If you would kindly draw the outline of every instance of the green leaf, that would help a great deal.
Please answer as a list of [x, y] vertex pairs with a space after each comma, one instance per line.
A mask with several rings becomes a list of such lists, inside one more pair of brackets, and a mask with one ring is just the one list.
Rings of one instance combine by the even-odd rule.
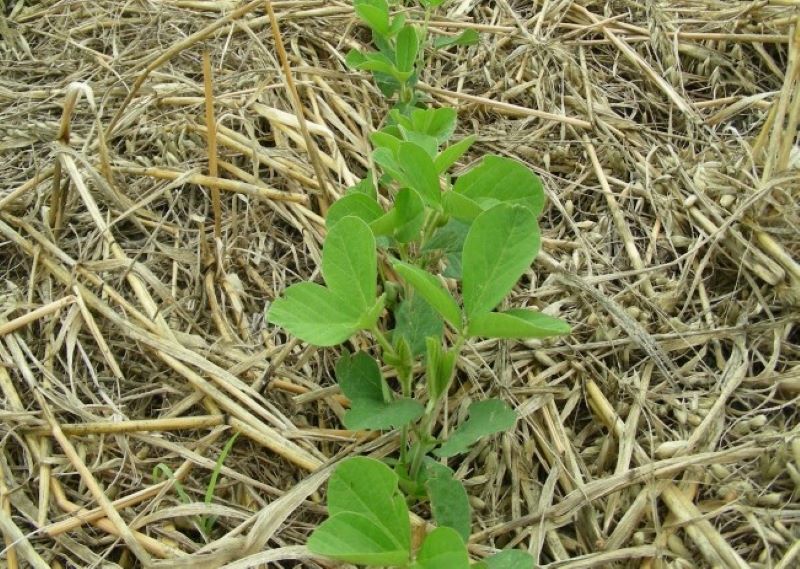
[[425, 217], [425, 209], [424, 204], [419, 194], [415, 191], [407, 188], [402, 188], [395, 197], [395, 204], [393, 209], [396, 211], [394, 235], [398, 242], [403, 243], [407, 243], [416, 240], [424, 223]]
[[377, 292], [377, 260], [375, 239], [368, 225], [359, 218], [349, 216], [340, 220], [328, 233], [323, 247], [322, 260], [322, 274], [330, 290], [339, 296], [344, 302], [354, 304], [363, 313], [374, 306]]
[[408, 130], [413, 130], [413, 126], [410, 117], [400, 109], [394, 108], [390, 110], [387, 118], [387, 122], [391, 125], [398, 127], [402, 127]]
[[401, 82], [406, 81], [411, 75], [411, 71], [402, 71], [396, 68], [393, 62], [385, 55], [381, 53], [374, 52], [363, 54], [363, 60], [355, 65], [356, 69], [371, 71], [385, 74], [392, 77]]
[[400, 90], [402, 82], [390, 75], [374, 72], [373, 75], [374, 81], [385, 98], [390, 98]]
[[382, 235], [386, 236], [393, 235], [398, 242], [407, 243], [416, 240], [424, 223], [425, 215], [425, 208], [421, 198], [417, 192], [408, 188], [402, 188], [395, 197], [395, 205], [391, 210], [381, 217], [373, 221], [370, 226], [375, 235]]
[[384, 527], [377, 525], [373, 519], [367, 516], [350, 512], [344, 512], [331, 517], [320, 525], [308, 539], [307, 546], [312, 553], [342, 561], [370, 565], [380, 565], [402, 566], [408, 563], [409, 549], [396, 541], [392, 533]]
[[397, 128], [402, 134], [405, 140], [413, 143], [422, 148], [432, 159], [437, 156], [438, 146], [439, 144], [436, 138], [427, 134], [411, 130], [401, 125]]
[[375, 459], [364, 457], [351, 457], [339, 464], [328, 482], [328, 509], [331, 516], [349, 512], [363, 515], [371, 519], [375, 524], [386, 528], [401, 546], [407, 550], [410, 546], [410, 522], [405, 501], [398, 488], [398, 475], [384, 463]]
[[419, 268], [396, 260], [392, 265], [396, 272], [407, 282], [440, 314], [453, 326], [457, 329], [461, 329], [462, 323], [461, 312], [456, 302], [450, 294], [434, 276]]
[[343, 423], [346, 428], [352, 430], [389, 430], [407, 425], [421, 417], [424, 412], [424, 406], [417, 401], [409, 398], [398, 398], [388, 403], [371, 400], [352, 400], [350, 409], [344, 417]]
[[417, 556], [416, 562], [412, 565], [412, 569], [469, 569], [469, 556], [465, 545], [458, 533], [454, 529], [447, 527], [438, 527], [427, 535]]
[[283, 297], [276, 299], [269, 308], [268, 317], [269, 321], [285, 329], [293, 335], [310, 344], [318, 346], [333, 346], [344, 342], [359, 330], [360, 313], [357, 306], [344, 303], [340, 297], [327, 288], [315, 283], [306, 282], [293, 285], [285, 290]]
[[370, 140], [376, 148], [387, 148], [392, 154], [396, 156], [400, 146], [402, 144], [403, 140], [386, 131], [389, 129], [384, 129], [384, 130], [373, 132], [370, 136]]
[[428, 253], [434, 251], [441, 251], [447, 253], [461, 253], [467, 235], [471, 225], [462, 222], [457, 219], [449, 219], [446, 224], [437, 229], [431, 237], [422, 248], [422, 253]]
[[396, 180], [403, 180], [404, 177], [399, 163], [394, 152], [388, 148], [384, 147], [379, 147], [374, 150], [372, 156], [375, 163], [379, 165], [384, 172]]
[[326, 226], [330, 229], [345, 217], [352, 216], [359, 218], [368, 224], [382, 216], [384, 212], [376, 200], [363, 193], [354, 193], [342, 197], [331, 205], [326, 216]]
[[386, 36], [390, 33], [389, 10], [388, 3], [384, 0], [353, 0], [354, 8], [357, 15], [376, 33], [382, 36]]
[[404, 393], [411, 393], [413, 389], [412, 383], [413, 377], [414, 357], [406, 339], [402, 336], [392, 334], [392, 346], [395, 353], [384, 353], [383, 358], [385, 363], [391, 366], [395, 369]]
[[452, 380], [455, 363], [458, 353], [453, 350], [443, 350], [441, 342], [441, 338], [433, 337], [428, 337], [426, 340], [426, 379], [430, 400], [439, 400], [441, 396], [446, 393]]
[[474, 565], [472, 569], [534, 569], [534, 558], [527, 552], [517, 549], [509, 549], [500, 552]]
[[420, 294], [415, 294], [400, 303], [394, 314], [396, 324], [393, 333], [405, 339], [414, 357], [422, 355], [426, 350], [426, 339], [432, 337], [439, 343], [443, 333], [443, 322], [440, 316]]
[[336, 377], [342, 391], [351, 401], [351, 407], [345, 415], [343, 421], [346, 428], [353, 430], [384, 430], [405, 425], [421, 416], [425, 409], [419, 402], [404, 398], [393, 400], [387, 389], [377, 362], [364, 352], [359, 352], [355, 356], [343, 355], [336, 364]]
[[537, 221], [532, 211], [524, 207], [505, 204], [500, 204], [483, 213], [475, 219], [465, 241], [462, 259], [463, 267], [463, 301], [468, 321], [478, 315], [493, 310], [511, 290], [525, 271], [530, 266], [540, 247], [540, 237]]
[[385, 309], [386, 301], [386, 295], [382, 294], [370, 309], [365, 312], [359, 320], [358, 325], [358, 330], [365, 330], [374, 328], [375, 325]]
[[353, 186], [347, 188], [345, 195], [360, 194], [366, 195], [374, 200], [377, 200], [377, 191], [371, 173], [369, 170], [363, 179]]
[[467, 152], [476, 139], [475, 135], [469, 135], [456, 143], [445, 148], [434, 160], [434, 164], [438, 172], [441, 174], [447, 170], [462, 156]]
[[461, 280], [462, 276], [462, 271], [461, 254], [460, 253], [450, 253], [446, 254], [446, 264], [442, 275], [447, 278], [458, 280]]
[[405, 14], [401, 13], [397, 13], [392, 19], [390, 27], [389, 36], [394, 37], [404, 28], [406, 19]]
[[402, 180], [410, 187], [418, 192], [426, 204], [438, 208], [441, 203], [441, 194], [439, 177], [431, 158], [423, 148], [411, 142], [403, 142], [400, 147], [397, 157], [402, 173]]
[[442, 203], [444, 212], [453, 217], [459, 220], [467, 222], [471, 222], [477, 218], [483, 211], [480, 205], [471, 199], [461, 194], [456, 193], [453, 191], [448, 191], [443, 194], [442, 199]]
[[461, 279], [462, 271], [462, 254], [464, 242], [470, 227], [468, 224], [456, 219], [450, 219], [446, 224], [438, 229], [422, 248], [422, 252], [440, 251], [444, 254], [446, 261], [446, 267], [442, 275], [448, 278]]
[[328, 287], [314, 283], [300, 283], [289, 287], [282, 298], [276, 299], [269, 310], [268, 319], [304, 341], [320, 346], [331, 346], [343, 342], [358, 330], [372, 327], [383, 308], [383, 298], [376, 300], [377, 261], [375, 239], [368, 225], [358, 217], [346, 216], [337, 222], [329, 231], [322, 253], [322, 273]]
[[403, 134], [401, 128], [402, 125], [389, 122], [386, 126], [385, 126], [379, 131], [390, 135], [400, 140], [404, 139], [403, 138]]
[[440, 6], [446, 0], [419, 0], [421, 5], [427, 8], [434, 8]]
[[452, 190], [469, 198], [480, 204], [483, 209], [488, 209], [498, 203], [518, 204], [529, 208], [537, 217], [541, 214], [544, 204], [544, 194], [541, 182], [535, 174], [518, 161], [502, 157], [489, 155], [484, 157], [480, 164], [458, 178]]
[[456, 110], [450, 107], [441, 107], [443, 108], [416, 109], [412, 112], [411, 119], [412, 129], [417, 132], [425, 134], [436, 138], [439, 144], [443, 144], [451, 137], [455, 130], [457, 118], [457, 114]]
[[359, 69], [359, 65], [360, 65], [366, 61], [366, 56], [360, 50], [352, 49], [348, 51], [345, 57], [345, 64], [352, 69]]
[[454, 45], [467, 46], [474, 45], [479, 42], [479, 35], [477, 31], [473, 29], [468, 29], [456, 36], [443, 36], [439, 37], [434, 40], [434, 47], [438, 49]]
[[384, 381], [377, 361], [361, 350], [354, 355], [346, 353], [341, 356], [337, 362], [335, 368], [336, 379], [343, 393], [351, 400], [366, 399], [377, 400], [383, 402], [388, 398], [388, 390], [384, 385]]
[[406, 503], [398, 488], [398, 476], [387, 466], [379, 461], [364, 457], [356, 457], [345, 460], [336, 468], [328, 483], [328, 509], [331, 516], [309, 537], [308, 546], [313, 553], [348, 562], [372, 565], [407, 565], [409, 561], [410, 543], [410, 524]]
[[441, 457], [450, 457], [468, 451], [470, 446], [483, 437], [508, 430], [514, 426], [517, 414], [502, 401], [495, 399], [489, 399], [473, 403], [469, 409], [469, 418], [433, 453]]
[[539, 312], [525, 309], [513, 309], [503, 312], [490, 312], [476, 316], [469, 321], [467, 332], [469, 336], [475, 336], [493, 338], [521, 339], [530, 338], [544, 338], [568, 334], [571, 330], [570, 326], [564, 321]]
[[397, 68], [401, 71], [406, 72], [412, 71], [416, 62], [419, 45], [419, 39], [416, 31], [414, 27], [410, 25], [406, 25], [398, 32], [396, 43], [395, 60]]
[[454, 478], [451, 470], [443, 465], [431, 461], [427, 464], [426, 469], [427, 478], [425, 484], [435, 522], [439, 527], [449, 527], [456, 530], [466, 544], [471, 532], [471, 509], [466, 491], [462, 483]]

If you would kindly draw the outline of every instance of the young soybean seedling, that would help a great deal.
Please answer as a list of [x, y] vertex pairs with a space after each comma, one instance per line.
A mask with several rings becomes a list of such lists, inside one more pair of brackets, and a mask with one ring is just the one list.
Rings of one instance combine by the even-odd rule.
[[[479, 439], [513, 428], [517, 414], [498, 398], [471, 403], [467, 418], [446, 439], [437, 435], [439, 416], [454, 378], [456, 361], [466, 341], [478, 337], [517, 339], [550, 337], [570, 333], [567, 323], [532, 309], [496, 310], [531, 264], [541, 246], [537, 218], [543, 210], [544, 196], [540, 180], [518, 161], [490, 155], [455, 180], [447, 172], [469, 149], [476, 138], [470, 136], [448, 145], [457, 125], [455, 109], [421, 109], [415, 89], [432, 11], [444, 0], [419, 0], [426, 12], [422, 30], [407, 24], [403, 14], [390, 15], [387, 0], [354, 0], [355, 13], [371, 30], [377, 52], [350, 51], [346, 60], [351, 67], [371, 71], [385, 96], [400, 95], [383, 128], [372, 134], [373, 161], [379, 169], [376, 187], [370, 174], [331, 206], [326, 217], [328, 233], [322, 251], [322, 276], [326, 284], [302, 283], [290, 286], [269, 310], [268, 319], [306, 342], [320, 346], [335, 346], [362, 332], [370, 335], [376, 344], [375, 353], [344, 351], [335, 368], [336, 379], [351, 405], [342, 420], [347, 429], [400, 430], [400, 454], [384, 462], [358, 457], [346, 459], [335, 470], [328, 484], [329, 517], [311, 536], [307, 545], [313, 553], [351, 563], [418, 569], [532, 569], [534, 560], [526, 552], [508, 549], [471, 566], [465, 545], [471, 531], [471, 511], [466, 490], [443, 461], [467, 452]], [[437, 528], [428, 534], [417, 551], [412, 549], [408, 503], [428, 501]], [[434, 39], [434, 47], [474, 43], [478, 35], [469, 30], [459, 36]], [[396, 388], [383, 376], [382, 367], [394, 368]], [[452, 294], [442, 278], [457, 280], [460, 294]]]
[[357, 457], [342, 462], [331, 477], [328, 486], [328, 509], [331, 516], [317, 528], [308, 541], [309, 550], [336, 560], [372, 566], [388, 566], [412, 569], [529, 569], [533, 566], [531, 555], [519, 550], [503, 551], [479, 563], [471, 565], [464, 540], [456, 530], [445, 526], [435, 529], [425, 537], [415, 556], [411, 550], [411, 531], [408, 507], [398, 487], [398, 477], [388, 466], [374, 459]]
[[421, 40], [415, 27], [405, 23], [405, 16], [401, 14], [390, 16], [388, 2], [384, 0], [354, 0], [354, 9], [361, 21], [371, 29], [373, 42], [378, 50], [374, 52], [364, 52], [352, 50], [346, 55], [346, 62], [352, 68], [372, 72], [377, 85], [385, 96], [390, 97], [399, 92], [399, 105], [410, 106], [415, 102], [414, 86], [418, 78], [416, 66]]
[[[400, 454], [389, 461], [393, 468], [371, 459], [354, 458], [343, 461], [329, 482], [329, 518], [312, 536], [308, 544], [312, 552], [356, 564], [408, 567], [469, 567], [464, 543], [471, 532], [471, 514], [466, 491], [442, 460], [463, 454], [480, 439], [512, 428], [517, 416], [501, 399], [488, 399], [471, 403], [466, 420], [444, 439], [437, 435], [439, 417], [454, 377], [456, 359], [467, 340], [479, 337], [519, 339], [550, 337], [570, 332], [567, 323], [532, 309], [496, 310], [531, 264], [541, 245], [537, 219], [545, 203], [539, 179], [517, 160], [488, 155], [453, 182], [448, 171], [473, 143], [471, 136], [447, 146], [455, 128], [456, 112], [445, 108], [392, 112], [390, 125], [373, 135], [373, 158], [381, 172], [379, 189], [367, 178], [330, 207], [326, 220], [328, 232], [322, 251], [322, 276], [326, 284], [302, 283], [290, 286], [269, 310], [268, 319], [303, 340], [317, 346], [335, 346], [362, 332], [370, 335], [377, 345], [375, 352], [344, 353], [336, 365], [336, 378], [351, 404], [342, 421], [348, 429], [400, 430]], [[406, 537], [407, 501], [428, 501], [438, 529], [427, 536], [418, 552], [412, 551]], [[532, 567], [532, 559], [523, 552], [509, 551], [482, 563], [481, 567], [519, 569]], [[381, 372], [382, 367], [394, 368], [398, 386], [394, 389]], [[441, 278], [445, 275], [459, 283], [460, 294], [454, 295]], [[389, 516], [365, 511], [376, 503]], [[378, 189], [391, 204], [387, 210], [378, 200]]]
[[[428, 26], [433, 10], [442, 4], [444, 0], [419, 0], [424, 10], [424, 23], [421, 29], [407, 23], [404, 13], [391, 16], [387, 0], [354, 0], [354, 10], [359, 19], [371, 30], [373, 43], [378, 51], [361, 51], [353, 49], [346, 55], [346, 62], [351, 68], [371, 72], [379, 89], [387, 98], [398, 94], [397, 108], [407, 113], [418, 104], [419, 95], [415, 89], [429, 30]], [[469, 29], [456, 36], [443, 36], [433, 39], [432, 46], [437, 49], [447, 48], [456, 45], [471, 45], [478, 42], [478, 35], [475, 30]]]

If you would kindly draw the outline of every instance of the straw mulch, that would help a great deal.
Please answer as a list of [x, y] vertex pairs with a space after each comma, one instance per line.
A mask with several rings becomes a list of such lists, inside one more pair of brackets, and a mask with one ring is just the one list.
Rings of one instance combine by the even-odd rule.
[[[343, 431], [338, 419], [346, 404], [330, 378], [337, 352], [307, 346], [264, 324], [264, 309], [288, 284], [317, 276], [324, 210], [369, 168], [368, 135], [388, 109], [369, 78], [346, 69], [342, 54], [369, 39], [346, 1], [285, 0], [272, 2], [283, 41], [276, 42], [264, 1], [167, 0], [100, 2], [6, 0], [0, 30], [0, 195], [2, 452], [0, 456], [0, 528], [5, 539], [3, 567], [332, 567], [309, 558], [304, 539], [324, 517], [324, 482], [335, 460], [354, 454], [387, 455], [397, 447], [396, 437]], [[476, 561], [496, 548], [523, 547], [546, 568], [631, 567], [787, 568], [800, 565], [800, 335], [800, 223], [797, 129], [800, 118], [800, 1], [452, 0], [433, 19], [435, 33], [479, 30], [480, 44], [433, 54], [421, 80], [430, 102], [459, 108], [459, 137], [476, 132], [479, 142], [462, 167], [488, 151], [522, 159], [542, 176], [550, 200], [542, 220], [545, 249], [508, 304], [536, 307], [569, 320], [574, 330], [570, 337], [546, 342], [474, 342], [466, 348], [448, 410], [452, 427], [470, 401], [488, 394], [505, 398], [522, 416], [514, 431], [482, 443], [453, 465], [467, 486], [475, 509], [471, 551]], [[209, 50], [214, 117], [206, 117], [203, 56]], [[297, 98], [281, 74], [280, 45], [288, 55]], [[221, 239], [214, 241], [214, 194], [221, 195]], [[208, 124], [215, 125], [217, 152], [209, 152]], [[213, 497], [204, 498], [215, 469], [220, 473]]]

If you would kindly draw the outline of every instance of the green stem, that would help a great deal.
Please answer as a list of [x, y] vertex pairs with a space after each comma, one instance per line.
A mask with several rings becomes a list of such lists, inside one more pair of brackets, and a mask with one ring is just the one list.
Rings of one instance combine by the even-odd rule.
[[[423, 224], [422, 232], [422, 236], [419, 243], [418, 252], [419, 252], [423, 249], [435, 230], [440, 214], [436, 211], [430, 210], [426, 212], [426, 218]], [[419, 254], [416, 265], [423, 266], [427, 262], [429, 255], [423, 255]], [[422, 261], [422, 265], [418, 264]]]
[[[427, 442], [433, 438], [432, 431], [441, 410], [441, 405], [443, 401], [447, 396], [447, 390], [444, 390], [437, 399], [428, 401], [420, 426], [418, 434], [419, 444], [415, 449], [414, 455], [411, 461], [410, 475], [414, 480], [418, 475], [426, 452]], [[459, 331], [451, 350], [459, 353], [466, 340], [466, 335]], [[455, 367], [454, 365], [449, 378], [447, 384], [449, 387], [455, 373]]]
[[418, 57], [419, 59], [418, 65], [422, 66], [421, 65], [425, 63], [425, 52], [424, 45], [427, 41], [430, 19], [431, 19], [432, 11], [430, 7], [426, 7], [421, 38], [422, 45], [422, 49], [419, 49]]
[[400, 463], [404, 465], [407, 463], [407, 456], [408, 448], [407, 450], [408, 442], [408, 425], [404, 425], [401, 429], [400, 452]]
[[414, 450], [409, 471], [409, 475], [412, 480], [416, 480], [422, 465], [422, 462], [427, 451], [428, 441], [431, 437], [435, 414], [436, 402], [429, 401], [426, 407], [419, 430], [417, 432], [418, 443]]
[[371, 332], [381, 347], [383, 351], [391, 355], [395, 355], [394, 350], [391, 344], [382, 331], [376, 326], [371, 329]]

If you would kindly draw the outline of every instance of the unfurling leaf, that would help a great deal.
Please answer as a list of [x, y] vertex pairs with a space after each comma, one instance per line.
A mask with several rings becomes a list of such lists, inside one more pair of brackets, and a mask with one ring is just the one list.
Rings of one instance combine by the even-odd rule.
[[452, 350], [445, 350], [442, 348], [441, 339], [437, 337], [428, 337], [426, 340], [426, 380], [428, 389], [428, 393], [431, 400], [437, 400], [446, 393], [452, 380], [455, 363], [458, 353]]
[[489, 399], [473, 403], [470, 407], [468, 419], [454, 431], [443, 445], [433, 452], [439, 457], [450, 457], [468, 451], [470, 446], [483, 437], [508, 430], [514, 426], [517, 414], [502, 401], [495, 399]]

